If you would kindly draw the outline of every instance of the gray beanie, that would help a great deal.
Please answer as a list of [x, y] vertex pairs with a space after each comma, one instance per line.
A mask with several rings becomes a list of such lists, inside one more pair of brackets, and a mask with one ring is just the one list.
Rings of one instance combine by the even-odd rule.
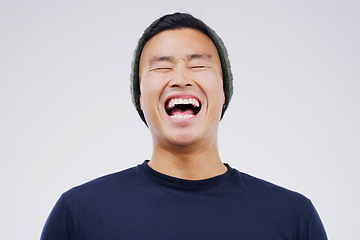
[[217, 49], [220, 59], [223, 75], [223, 87], [225, 95], [225, 102], [223, 106], [221, 117], [221, 120], [227, 108], [233, 93], [233, 78], [226, 48], [222, 40], [213, 30], [200, 20], [187, 13], [175, 13], [173, 14], [165, 15], [152, 23], [144, 32], [140, 39], [134, 52], [131, 76], [131, 88], [132, 100], [143, 122], [147, 125], [144, 114], [140, 106], [140, 95], [139, 72], [139, 64], [142, 51], [145, 45], [152, 37], [161, 32], [167, 30], [172, 30], [184, 28], [189, 28], [201, 31], [211, 39]]

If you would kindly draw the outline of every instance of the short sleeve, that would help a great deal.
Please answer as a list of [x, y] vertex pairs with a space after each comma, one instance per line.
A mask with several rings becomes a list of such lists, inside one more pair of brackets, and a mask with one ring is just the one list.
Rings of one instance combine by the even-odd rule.
[[74, 240], [75, 236], [74, 223], [73, 218], [67, 203], [66, 202], [64, 195], [62, 195], [57, 202], [51, 212], [46, 222], [41, 235], [41, 240]]
[[313, 204], [310, 201], [310, 207], [306, 221], [303, 240], [326, 240], [328, 239], [323, 225], [321, 220]]

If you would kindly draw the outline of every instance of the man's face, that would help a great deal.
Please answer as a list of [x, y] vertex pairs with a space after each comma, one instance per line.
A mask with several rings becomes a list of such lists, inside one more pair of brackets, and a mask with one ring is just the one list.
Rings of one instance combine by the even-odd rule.
[[156, 35], [147, 42], [142, 52], [140, 60], [140, 88], [141, 92], [140, 103], [153, 138], [155, 144], [164, 146], [179, 145], [189, 145], [199, 142], [216, 144], [217, 138], [217, 131], [222, 109], [225, 99], [223, 88], [221, 64], [217, 50], [212, 41], [204, 34], [196, 30], [186, 28], [178, 30], [166, 30]]

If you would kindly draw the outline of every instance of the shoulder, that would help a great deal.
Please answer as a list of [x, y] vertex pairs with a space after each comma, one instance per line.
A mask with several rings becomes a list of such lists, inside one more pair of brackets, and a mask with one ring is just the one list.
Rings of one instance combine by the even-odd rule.
[[250, 175], [246, 173], [241, 172], [235, 169], [234, 177], [239, 191], [241, 191], [249, 196], [265, 202], [270, 205], [277, 205], [283, 208], [294, 209], [301, 211], [308, 211], [312, 208], [312, 204], [309, 198], [298, 192], [285, 188], [281, 186], [259, 178]]
[[233, 183], [232, 191], [235, 191], [238, 201], [245, 203], [247, 209], [252, 212], [252, 216], [257, 213], [261, 212], [261, 217], [266, 217], [271, 219], [270, 224], [274, 223], [276, 228], [280, 226], [275, 223], [282, 223], [280, 224], [285, 230], [283, 231], [289, 231], [305, 237], [307, 239], [327, 239], [325, 231], [320, 218], [311, 200], [299, 192], [293, 191], [265, 180], [261, 179], [239, 171], [235, 169], [233, 176]]
[[138, 171], [136, 167], [133, 167], [128, 169], [106, 175], [92, 180], [82, 184], [74, 187], [65, 192], [62, 196], [66, 201], [70, 200], [72, 201], [83, 200], [91, 198], [102, 197], [111, 194], [116, 190], [116, 192], [125, 191], [132, 188], [134, 184], [138, 183]]

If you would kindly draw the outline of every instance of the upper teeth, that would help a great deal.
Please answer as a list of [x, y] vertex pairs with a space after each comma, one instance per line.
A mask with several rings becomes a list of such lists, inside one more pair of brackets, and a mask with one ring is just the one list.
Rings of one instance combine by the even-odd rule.
[[198, 101], [194, 98], [183, 99], [181, 98], [174, 98], [170, 100], [167, 107], [169, 108], [173, 108], [175, 105], [182, 104], [191, 104], [196, 107], [199, 107], [200, 105]]

